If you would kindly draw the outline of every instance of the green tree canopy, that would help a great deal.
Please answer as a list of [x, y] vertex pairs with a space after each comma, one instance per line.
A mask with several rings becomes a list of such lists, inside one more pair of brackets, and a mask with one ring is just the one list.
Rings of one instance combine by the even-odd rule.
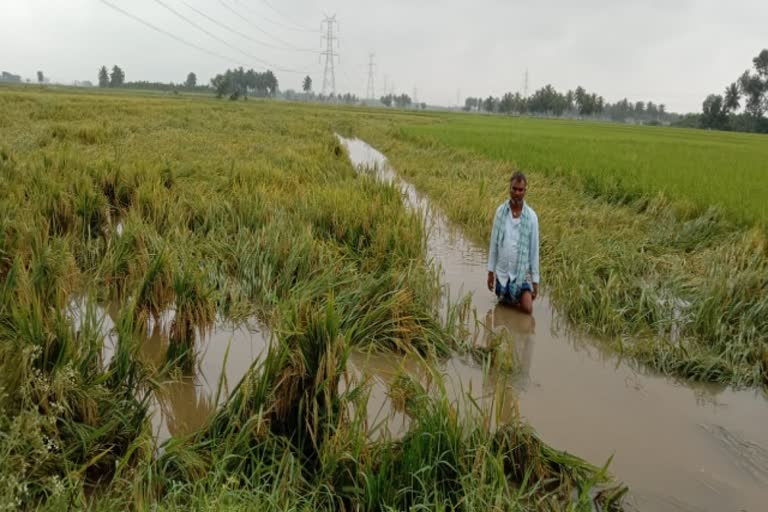
[[106, 66], [102, 66], [99, 70], [98, 75], [98, 81], [99, 87], [104, 88], [110, 86], [110, 80], [108, 71]]
[[702, 127], [713, 129], [725, 129], [727, 126], [727, 113], [724, 102], [723, 97], [719, 95], [710, 94], [704, 101], [702, 107]]
[[211, 79], [211, 84], [215, 91], [218, 98], [227, 96], [234, 101], [240, 97], [247, 98], [248, 94], [252, 94], [262, 97], [272, 97], [276, 95], [278, 90], [278, 81], [275, 75], [269, 70], [260, 73], [252, 69], [246, 70], [242, 67], [232, 70], [228, 69], [225, 73], [218, 75]]
[[125, 81], [125, 74], [123, 70], [118, 66], [114, 65], [111, 72], [109, 80], [109, 87], [119, 87], [123, 85]]
[[305, 93], [307, 93], [311, 92], [312, 88], [312, 80], [311, 78], [308, 74], [303, 80], [302, 88]]
[[735, 82], [726, 87], [724, 97], [724, 103], [725, 109], [729, 112], [733, 112], [737, 111], [740, 107], [740, 91], [737, 83]]
[[184, 84], [186, 88], [191, 88], [189, 89], [196, 87], [197, 83], [197, 78], [195, 73], [194, 72], [190, 72], [187, 76], [186, 80]]

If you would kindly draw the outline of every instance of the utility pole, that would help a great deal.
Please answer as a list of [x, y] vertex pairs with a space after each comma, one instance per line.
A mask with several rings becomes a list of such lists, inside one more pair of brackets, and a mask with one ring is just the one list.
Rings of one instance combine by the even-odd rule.
[[370, 52], [369, 57], [369, 68], [367, 85], [366, 90], [366, 95], [367, 99], [371, 100], [375, 99], [374, 74], [374, 60], [375, 54]]
[[325, 49], [321, 55], [325, 57], [325, 62], [323, 79], [322, 94], [335, 94], [336, 90], [334, 62], [334, 58], [338, 57], [338, 53], [334, 52], [334, 40], [337, 44], [335, 45], [338, 49], [338, 37], [334, 35], [334, 25], [338, 25], [335, 15], [330, 17], [326, 15], [320, 27], [325, 27], [325, 35], [321, 36], [325, 43]]

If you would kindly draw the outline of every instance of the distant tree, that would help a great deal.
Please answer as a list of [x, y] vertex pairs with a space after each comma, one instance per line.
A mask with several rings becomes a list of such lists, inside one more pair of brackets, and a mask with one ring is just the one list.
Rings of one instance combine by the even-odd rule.
[[[768, 49], [763, 49], [758, 56], [753, 59], [753, 64], [756, 70], [761, 77], [768, 80]], [[768, 86], [768, 82], [766, 85]]]
[[727, 126], [727, 112], [724, 105], [723, 97], [719, 95], [710, 94], [703, 103], [702, 108], [702, 112], [701, 123], [703, 128], [716, 129], [725, 129]]
[[217, 98], [221, 98], [227, 93], [228, 85], [226, 82], [228, 78], [223, 74], [218, 74], [210, 80], [211, 87], [214, 89]]
[[409, 95], [404, 93], [400, 95], [392, 97], [396, 107], [400, 108], [404, 108], [409, 106], [412, 104], [412, 100]]
[[575, 91], [573, 97], [575, 104], [575, 106], [580, 115], [585, 115], [589, 109], [586, 90], [582, 86], [578, 86]]
[[574, 91], [570, 90], [569, 89], [565, 95], [566, 106], [566, 110], [570, 111], [575, 109], [575, 95]]
[[37, 71], [37, 79], [38, 83], [42, 84], [44, 81], [44, 75], [42, 71]]
[[[706, 128], [715, 128], [768, 133], [768, 119], [764, 116], [768, 110], [768, 49], [763, 49], [752, 61], [755, 73], [747, 69], [737, 80], [726, 87], [723, 96], [710, 95], [704, 100], [700, 126]], [[741, 100], [743, 96], [744, 114], [737, 113], [742, 105]], [[717, 98], [722, 98], [722, 105], [717, 105]]]
[[509, 91], [503, 95], [498, 104], [498, 111], [501, 113], [509, 114], [514, 111], [515, 103], [515, 97]]
[[264, 73], [262, 73], [264, 86], [266, 87], [267, 96], [273, 97], [277, 94], [279, 87], [278, 81], [276, 77], [271, 70], [268, 70]]
[[383, 95], [380, 99], [381, 103], [385, 105], [387, 107], [391, 107], [393, 102], [393, 97], [392, 93], [384, 96]]
[[302, 88], [305, 93], [310, 93], [312, 89], [312, 80], [311, 78], [308, 74], [303, 80]]
[[[603, 112], [605, 105], [604, 97], [599, 96], [595, 93], [588, 93], [583, 87], [579, 86], [573, 93], [573, 99], [574, 105], [579, 114], [585, 116], [591, 116]], [[557, 93], [559, 97], [558, 100], [561, 104], [554, 112], [559, 115], [564, 111], [569, 109], [569, 101], [568, 96]]]
[[727, 112], [736, 112], [740, 107], [740, 92], [738, 84], [735, 82], [726, 87], [724, 95], [724, 106]]
[[194, 72], [190, 72], [187, 76], [186, 80], [184, 84], [185, 87], [191, 89], [197, 86], [197, 78], [195, 73]]
[[744, 94], [745, 98], [745, 111], [756, 118], [762, 117], [764, 110], [763, 96], [765, 89], [765, 85], [759, 75], [751, 75], [747, 69], [739, 79], [739, 86], [740, 92]]
[[658, 117], [658, 110], [656, 105], [651, 101], [649, 101], [646, 105], [646, 111], [647, 117], [651, 119], [652, 120], [656, 120]]
[[0, 74], [0, 82], [22, 83], [22, 76], [18, 75], [3, 70]]
[[488, 96], [487, 98], [482, 101], [482, 107], [484, 111], [488, 112], [492, 112], [496, 111], [496, 108], [498, 104], [498, 100], [492, 96]]
[[102, 66], [99, 70], [98, 75], [98, 83], [101, 88], [109, 87], [110, 83], [109, 73], [106, 66]]
[[252, 69], [246, 70], [242, 67], [232, 70], [228, 69], [225, 73], [216, 75], [211, 81], [211, 85], [215, 91], [218, 98], [228, 96], [232, 101], [240, 98], [247, 99], [248, 94], [251, 93], [261, 97], [274, 96], [278, 93], [278, 82], [276, 76], [269, 70], [262, 73], [257, 72]]
[[118, 66], [114, 65], [111, 72], [109, 82], [109, 87], [119, 87], [123, 85], [125, 81], [125, 74], [123, 70]]
[[642, 116], [645, 110], [645, 105], [643, 101], [637, 101], [635, 104], [634, 109], [635, 113], [639, 116]]

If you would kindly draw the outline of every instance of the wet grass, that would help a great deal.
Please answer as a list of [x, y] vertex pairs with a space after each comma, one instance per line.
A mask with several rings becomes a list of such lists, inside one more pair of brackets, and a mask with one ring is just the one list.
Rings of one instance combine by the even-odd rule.
[[[594, 188], [580, 176], [566, 176], [535, 167], [525, 169], [531, 180], [527, 199], [539, 215], [541, 225], [543, 284], [551, 299], [568, 320], [578, 328], [609, 339], [614, 348], [664, 372], [688, 378], [742, 385], [768, 385], [768, 241], [763, 227], [740, 224], [716, 205], [686, 209], [659, 191], [624, 195], [622, 199]], [[487, 244], [495, 208], [506, 199], [507, 182], [516, 165], [501, 154], [488, 158], [483, 150], [461, 149], [457, 138], [438, 143], [438, 138], [416, 137], [412, 133], [429, 133], [429, 129], [402, 129], [404, 122], [373, 123], [361, 121], [349, 124], [348, 130], [364, 137], [390, 158], [395, 168], [433, 200], [479, 244]], [[748, 201], [740, 205], [746, 218], [754, 213]], [[449, 132], [451, 123], [441, 123], [435, 130]], [[521, 148], [516, 161], [523, 161], [530, 156]], [[455, 134], [465, 133], [460, 123]], [[765, 178], [754, 177], [764, 185]]]
[[[2, 237], [0, 247], [0, 508], [187, 508], [372, 509], [432, 508], [469, 509], [484, 505], [505, 509], [586, 508], [590, 489], [609, 480], [602, 470], [544, 445], [521, 421], [490, 432], [479, 419], [466, 424], [441, 392], [419, 391], [414, 426], [404, 439], [371, 441], [364, 416], [367, 388], [361, 383], [345, 386], [347, 356], [353, 347], [418, 354], [428, 362], [457, 348], [456, 327], [438, 320], [435, 272], [424, 260], [426, 238], [420, 219], [406, 211], [395, 188], [354, 172], [333, 134], [333, 121], [321, 109], [250, 102], [246, 105], [200, 99], [171, 100], [0, 89], [0, 172]], [[272, 347], [201, 430], [155, 449], [147, 407], [157, 384], [178, 366], [187, 373], [195, 370], [196, 330], [208, 328], [220, 317], [234, 322], [256, 316], [267, 322], [274, 334]], [[138, 357], [149, 328], [169, 311], [173, 312], [166, 366], [157, 368]], [[106, 356], [102, 308], [118, 303], [110, 357]], [[76, 299], [85, 303], [76, 319], [69, 310]]]

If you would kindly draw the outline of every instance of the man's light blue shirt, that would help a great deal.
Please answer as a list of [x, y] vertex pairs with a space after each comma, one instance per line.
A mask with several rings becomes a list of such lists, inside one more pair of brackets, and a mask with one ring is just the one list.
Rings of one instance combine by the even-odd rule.
[[524, 243], [529, 243], [529, 262], [523, 262], [526, 273], [526, 278], [530, 279], [532, 283], [538, 283], [540, 278], [539, 267], [539, 239], [538, 218], [534, 211], [526, 204], [523, 208], [528, 208], [531, 220], [530, 235], [527, 240], [518, 239], [516, 244], [513, 240], [508, 240], [508, 236], [497, 236], [500, 230], [509, 233], [520, 230], [520, 225], [515, 226], [508, 200], [497, 208], [489, 249], [488, 271], [494, 273], [503, 287], [510, 279], [514, 280], [516, 276], [517, 261], [517, 244]]

